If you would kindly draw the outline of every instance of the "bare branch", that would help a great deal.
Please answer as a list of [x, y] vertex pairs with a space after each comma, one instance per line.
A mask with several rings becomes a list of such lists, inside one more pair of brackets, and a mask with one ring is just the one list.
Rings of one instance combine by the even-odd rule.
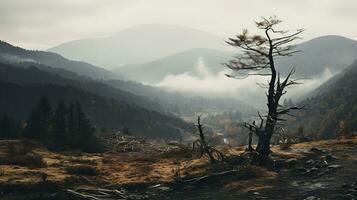
[[247, 29], [243, 30], [242, 34], [236, 36], [236, 38], [229, 38], [227, 43], [232, 46], [237, 47], [243, 50], [241, 55], [234, 57], [236, 58], [223, 65], [236, 72], [235, 74], [226, 74], [227, 77], [235, 78], [239, 79], [257, 75], [270, 77], [270, 81], [268, 81], [268, 89], [266, 93], [267, 99], [267, 105], [268, 109], [267, 116], [262, 116], [258, 113], [260, 120], [260, 125], [255, 124], [255, 120], [252, 124], [246, 123], [242, 124], [243, 127], [247, 128], [258, 136], [259, 139], [257, 147], [257, 151], [265, 158], [270, 152], [270, 140], [275, 130], [275, 126], [286, 119], [281, 118], [280, 115], [289, 114], [289, 111], [295, 110], [299, 107], [283, 108], [279, 103], [280, 99], [288, 91], [284, 90], [289, 86], [299, 84], [296, 80], [289, 80], [295, 71], [294, 67], [282, 81], [281, 75], [277, 71], [275, 65], [275, 58], [290, 56], [301, 51], [295, 49], [296, 45], [290, 43], [300, 38], [299, 36], [305, 29], [299, 29], [292, 33], [282, 30], [277, 29], [276, 26], [282, 22], [275, 16], [267, 18], [262, 18], [262, 20], [255, 23], [257, 28], [264, 31], [264, 36], [254, 35], [249, 35]]

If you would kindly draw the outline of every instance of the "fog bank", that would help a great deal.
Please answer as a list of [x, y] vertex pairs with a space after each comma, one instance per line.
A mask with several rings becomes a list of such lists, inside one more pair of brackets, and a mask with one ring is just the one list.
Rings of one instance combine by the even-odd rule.
[[[188, 93], [192, 95], [208, 96], [213, 97], [232, 97], [258, 107], [265, 107], [265, 94], [266, 88], [261, 87], [268, 84], [268, 77], [256, 76], [249, 76], [245, 78], [239, 79], [230, 78], [225, 75], [233, 72], [229, 69], [224, 69], [222, 65], [222, 71], [214, 75], [206, 65], [203, 58], [198, 58], [198, 60], [194, 67], [192, 72], [187, 72], [175, 75], [171, 74], [166, 75], [160, 82], [153, 85], [155, 86], [165, 88], [177, 92]], [[296, 101], [299, 97], [308, 93], [320, 86], [323, 83], [334, 75], [334, 74], [327, 69], [319, 76], [312, 79], [306, 79], [298, 80], [302, 84], [295, 85], [289, 88], [285, 98], [291, 98]]]

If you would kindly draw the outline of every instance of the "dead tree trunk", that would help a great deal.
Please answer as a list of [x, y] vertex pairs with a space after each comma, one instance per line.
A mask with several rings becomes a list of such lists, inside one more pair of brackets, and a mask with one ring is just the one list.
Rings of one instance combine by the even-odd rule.
[[299, 51], [294, 50], [295, 45], [288, 45], [295, 40], [300, 38], [297, 36], [305, 30], [299, 29], [295, 32], [288, 35], [288, 31], [278, 30], [274, 27], [282, 22], [275, 17], [270, 17], [256, 23], [257, 28], [264, 31], [264, 35], [249, 35], [248, 30], [244, 29], [242, 34], [239, 35], [235, 38], [229, 38], [228, 44], [232, 46], [237, 47], [244, 51], [237, 57], [224, 65], [235, 71], [239, 71], [239, 73], [235, 74], [234, 73], [227, 75], [228, 77], [239, 78], [250, 76], [266, 76], [270, 78], [267, 86], [267, 105], [268, 109], [267, 114], [263, 117], [258, 113], [261, 120], [260, 126], [245, 123], [244, 126], [254, 132], [258, 138], [258, 142], [256, 150], [259, 154], [259, 159], [262, 163], [267, 158], [270, 152], [270, 142], [275, 130], [275, 128], [279, 121], [285, 121], [280, 116], [284, 114], [288, 114], [290, 110], [300, 109], [294, 106], [285, 108], [279, 104], [281, 97], [286, 93], [285, 89], [291, 85], [297, 84], [295, 80], [290, 80], [291, 75], [295, 72], [293, 68], [283, 81], [280, 78], [280, 74], [277, 72], [275, 64], [275, 58], [279, 57], [290, 56]]
[[252, 127], [250, 127], [248, 137], [248, 145], [247, 149], [250, 153], [251, 152], [254, 150], [252, 146], [252, 142], [253, 132]]
[[265, 135], [264, 136], [260, 136], [258, 142], [256, 150], [259, 154], [259, 157], [261, 161], [263, 161], [267, 158], [271, 151], [270, 148], [270, 140], [271, 138]]
[[193, 152], [196, 148], [199, 149], [200, 154], [200, 158], [204, 155], [206, 155], [212, 163], [216, 161], [222, 161], [224, 160], [224, 156], [222, 152], [221, 152], [215, 148], [210, 146], [206, 141], [205, 136], [203, 130], [203, 125], [202, 125], [200, 120], [200, 116], [198, 116], [197, 121], [197, 125], [199, 133], [199, 139], [194, 142], [193, 145], [192, 150]]
[[203, 131], [203, 127], [201, 123], [200, 122], [200, 117], [199, 115], [197, 121], [197, 125], [199, 132], [199, 134], [202, 146], [204, 153], [208, 156], [210, 161], [212, 162], [216, 161], [215, 160], [213, 156], [210, 151], [210, 149], [205, 139], [205, 137]]

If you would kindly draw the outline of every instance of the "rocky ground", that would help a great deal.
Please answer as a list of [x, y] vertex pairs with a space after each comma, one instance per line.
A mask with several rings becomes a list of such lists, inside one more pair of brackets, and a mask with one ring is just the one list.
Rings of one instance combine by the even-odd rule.
[[[167, 142], [156, 144], [151, 141], [145, 141], [145, 148], [129, 151], [115, 150], [100, 154], [88, 154], [77, 152], [50, 152], [34, 142], [8, 141], [0, 141], [0, 199], [125, 199], [310, 199], [357, 199], [357, 138], [345, 140], [328, 140], [302, 143], [293, 145], [290, 149], [284, 150], [274, 147], [272, 155], [273, 161], [268, 168], [247, 165], [244, 161], [251, 155], [240, 156], [243, 148], [224, 147], [220, 148], [228, 157], [228, 162], [211, 164], [205, 158], [199, 159], [191, 156], [189, 148]], [[12, 145], [20, 149], [13, 152], [10, 160], [8, 148]], [[158, 149], [145, 153], [146, 148], [150, 148], [151, 144]], [[129, 142], [124, 138], [125, 143], [140, 145], [131, 138]], [[21, 159], [29, 162], [19, 162], [16, 156], [20, 156]], [[30, 164], [35, 157], [37, 162]], [[27, 145], [27, 149], [20, 148]], [[42, 163], [38, 160], [40, 156]], [[124, 142], [119, 139], [119, 143]]]

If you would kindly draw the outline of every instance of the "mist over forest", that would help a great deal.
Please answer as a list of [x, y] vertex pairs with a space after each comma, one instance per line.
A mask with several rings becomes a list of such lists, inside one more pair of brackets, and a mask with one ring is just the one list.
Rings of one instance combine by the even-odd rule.
[[133, 199], [299, 199], [309, 200], [330, 199], [357, 199], [356, 167], [357, 149], [357, 93], [355, 85], [357, 74], [357, 27], [353, 26], [357, 18], [355, 1], [347, 0], [342, 3], [336, 0], [314, 1], [253, 0], [173, 1], [162, 0], [138, 1], [114, 1], [78, 0], [74, 1], [6, 0], [0, 2], [0, 148], [0, 199], [76, 199], [80, 200]]

